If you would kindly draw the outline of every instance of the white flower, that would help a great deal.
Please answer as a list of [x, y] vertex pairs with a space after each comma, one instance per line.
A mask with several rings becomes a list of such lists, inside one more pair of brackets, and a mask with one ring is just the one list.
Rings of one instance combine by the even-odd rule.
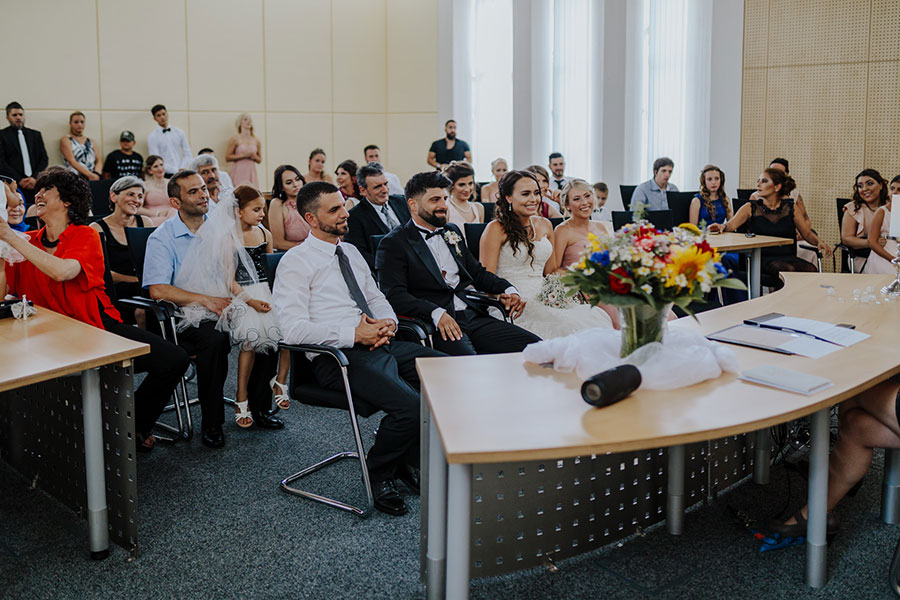
[[461, 238], [456, 232], [449, 230], [444, 232], [443, 236], [446, 242], [451, 245], [457, 245], [461, 242]]
[[642, 290], [649, 295], [650, 294], [652, 294], [653, 289], [651, 285], [647, 284], [645, 284], [641, 286]]
[[595, 273], [595, 269], [591, 268], [586, 268], [583, 272], [584, 275], [586, 276], [590, 276], [594, 274]]

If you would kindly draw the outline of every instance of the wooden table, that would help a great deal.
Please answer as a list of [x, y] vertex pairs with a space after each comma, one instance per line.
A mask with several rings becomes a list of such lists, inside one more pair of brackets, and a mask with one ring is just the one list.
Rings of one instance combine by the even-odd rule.
[[[683, 505], [678, 497], [684, 481], [677, 482], [679, 451], [687, 443], [755, 431], [811, 414], [812, 443], [810, 471], [806, 581], [815, 588], [825, 585], [825, 517], [830, 407], [900, 372], [896, 335], [900, 328], [900, 302], [862, 304], [852, 300], [852, 289], [872, 286], [877, 290], [892, 278], [884, 275], [784, 273], [786, 287], [774, 294], [697, 315], [700, 323], [684, 318], [675, 325], [709, 333], [740, 322], [743, 318], [774, 312], [838, 323], [852, 323], [872, 338], [816, 360], [731, 345], [743, 369], [770, 363], [832, 379], [834, 386], [808, 397], [739, 381], [734, 373], [674, 391], [640, 391], [621, 403], [602, 409], [593, 408], [580, 399], [580, 378], [524, 362], [520, 354], [418, 359], [417, 367], [422, 383], [423, 420], [427, 427], [427, 519], [426, 584], [429, 597], [443, 597], [445, 564], [447, 598], [467, 598], [469, 582], [469, 519], [472, 464], [570, 457], [669, 446], [670, 484], [667, 517], [670, 532], [677, 533], [683, 518]], [[836, 293], [830, 296], [824, 286], [833, 286]]]
[[758, 298], [761, 294], [761, 264], [762, 248], [793, 244], [794, 240], [787, 238], [757, 235], [750, 237], [742, 233], [729, 232], [718, 234], [710, 234], [707, 238], [710, 244], [720, 252], [750, 253], [749, 289], [751, 298]]
[[87, 502], [90, 548], [92, 558], [104, 558], [108, 555], [109, 543], [105, 472], [103, 456], [102, 429], [98, 367], [115, 363], [126, 363], [135, 357], [149, 353], [149, 346], [129, 340], [43, 308], [37, 308], [37, 314], [25, 320], [7, 318], [0, 321], [0, 392], [64, 376], [80, 373], [82, 384], [83, 416]]

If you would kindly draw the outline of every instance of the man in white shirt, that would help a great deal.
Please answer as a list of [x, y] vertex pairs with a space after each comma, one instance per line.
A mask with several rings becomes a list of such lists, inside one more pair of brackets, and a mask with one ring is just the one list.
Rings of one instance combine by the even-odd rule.
[[166, 177], [170, 177], [179, 170], [188, 168], [193, 157], [187, 138], [183, 130], [169, 125], [166, 107], [160, 103], [150, 109], [154, 119], [159, 126], [148, 135], [148, 142], [149, 154], [162, 157], [165, 165]]
[[549, 155], [548, 162], [548, 167], [551, 174], [550, 185], [550, 190], [555, 190], [562, 191], [565, 185], [571, 178], [564, 176], [565, 166], [565, 161], [563, 155], [557, 151]]
[[[403, 482], [416, 494], [419, 490], [419, 380], [415, 368], [415, 358], [441, 356], [440, 352], [412, 342], [392, 341], [397, 327], [397, 317], [376, 284], [366, 262], [355, 247], [340, 240], [348, 231], [348, 213], [337, 187], [327, 182], [311, 182], [300, 189], [296, 206], [312, 229], [304, 243], [289, 250], [280, 261], [273, 289], [273, 304], [280, 323], [284, 341], [290, 344], [312, 344], [337, 346], [349, 360], [348, 374], [351, 391], [355, 398], [386, 412], [367, 457], [367, 462], [376, 508], [391, 515], [404, 515], [408, 509], [398, 491], [396, 480]], [[332, 357], [311, 355], [310, 359], [317, 382], [325, 388], [344, 391], [342, 374]]]
[[[384, 170], [383, 173], [387, 179], [389, 187], [389, 195], [404, 195], [404, 187], [399, 177], [395, 174]], [[365, 163], [376, 163], [383, 164], [380, 159], [380, 150], [377, 145], [371, 144], [364, 148]]]
[[203, 154], [194, 159], [189, 165], [189, 169], [197, 172], [203, 179], [209, 192], [210, 199], [209, 210], [213, 210], [222, 200], [233, 197], [233, 188], [226, 187], [220, 179], [221, 173], [218, 168], [217, 160], [213, 154]]
[[486, 270], [469, 251], [459, 229], [447, 221], [449, 179], [437, 171], [415, 174], [407, 184], [406, 193], [412, 218], [407, 224], [393, 231], [382, 239], [376, 254], [376, 264], [380, 284], [393, 308], [400, 314], [433, 322], [439, 335], [432, 336], [435, 349], [453, 355], [487, 354], [522, 351], [528, 344], [540, 341], [539, 337], [521, 328], [490, 316], [484, 306], [472, 301], [466, 292], [472, 290], [496, 295], [516, 317], [521, 313], [525, 305], [518, 292], [509, 282]]

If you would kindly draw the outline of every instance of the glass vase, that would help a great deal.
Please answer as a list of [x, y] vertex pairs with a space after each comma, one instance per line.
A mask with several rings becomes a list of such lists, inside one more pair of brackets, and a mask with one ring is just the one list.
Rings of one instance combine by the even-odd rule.
[[623, 359], [642, 346], [654, 342], [662, 342], [669, 313], [672, 307], [672, 303], [665, 304], [662, 308], [657, 309], [646, 303], [637, 303], [624, 306], [618, 306], [621, 334], [621, 340], [620, 355]]

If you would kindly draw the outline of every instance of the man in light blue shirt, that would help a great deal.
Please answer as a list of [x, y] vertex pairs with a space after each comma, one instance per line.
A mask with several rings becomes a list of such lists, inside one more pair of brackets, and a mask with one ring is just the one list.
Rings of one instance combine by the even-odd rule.
[[674, 163], [669, 157], [662, 157], [655, 160], [653, 166], [653, 178], [642, 183], [636, 188], [632, 196], [630, 206], [630, 211], [647, 210], [669, 210], [666, 194], [668, 192], [677, 192], [678, 188], [673, 184], [668, 183], [674, 168]]
[[[153, 299], [169, 301], [178, 306], [198, 304], [219, 316], [231, 302], [231, 298], [212, 297], [176, 287], [174, 282], [194, 238], [206, 219], [210, 200], [206, 185], [197, 171], [183, 170], [174, 175], [167, 184], [170, 201], [179, 213], [166, 221], [151, 234], [147, 242], [142, 283]], [[205, 320], [195, 327], [188, 327], [178, 333], [178, 342], [194, 359], [197, 371], [198, 396], [202, 414], [202, 443], [211, 448], [224, 447], [224, 386], [228, 373], [228, 357], [231, 347], [229, 334], [216, 329], [216, 320]], [[284, 422], [272, 416], [272, 391], [269, 387], [270, 378], [276, 373], [278, 353], [267, 354], [257, 353], [251, 370], [247, 394], [253, 424], [266, 429], [278, 429], [284, 427]]]

